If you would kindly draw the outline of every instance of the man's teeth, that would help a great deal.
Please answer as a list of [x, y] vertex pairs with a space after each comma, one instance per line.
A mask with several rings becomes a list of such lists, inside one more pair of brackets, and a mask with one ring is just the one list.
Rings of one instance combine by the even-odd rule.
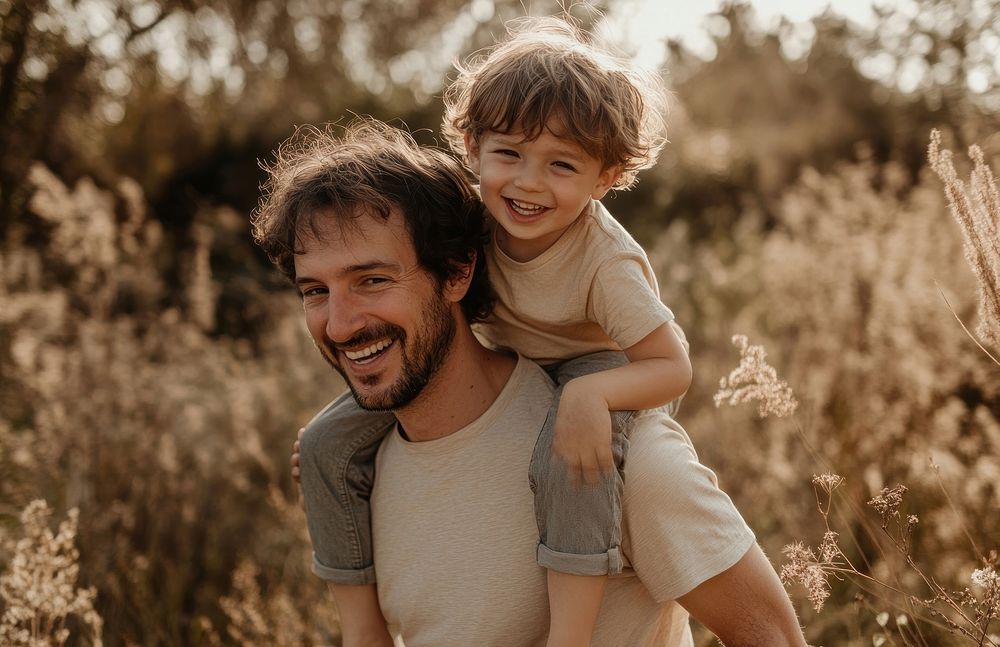
[[545, 207], [531, 203], [526, 203], [511, 199], [509, 202], [514, 209], [514, 210], [523, 215], [534, 215], [546, 209]]
[[351, 360], [359, 360], [370, 356], [390, 346], [393, 342], [393, 340], [384, 340], [378, 342], [358, 351], [344, 351], [347, 358]]

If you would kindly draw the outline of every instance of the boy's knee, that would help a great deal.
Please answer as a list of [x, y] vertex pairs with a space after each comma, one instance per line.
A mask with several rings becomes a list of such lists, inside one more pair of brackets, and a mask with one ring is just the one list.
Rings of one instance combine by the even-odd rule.
[[329, 407], [316, 415], [306, 426], [300, 439], [300, 460], [304, 467], [306, 464], [315, 465], [325, 461], [335, 460], [339, 455], [347, 453], [346, 440], [336, 433], [335, 429], [338, 424], [335, 420], [335, 414], [334, 407]]

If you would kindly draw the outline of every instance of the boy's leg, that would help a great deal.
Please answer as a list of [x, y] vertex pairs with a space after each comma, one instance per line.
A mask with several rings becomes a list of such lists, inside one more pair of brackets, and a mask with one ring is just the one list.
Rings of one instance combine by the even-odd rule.
[[621, 571], [621, 503], [623, 488], [622, 472], [628, 442], [626, 432], [633, 412], [611, 412], [612, 428], [612, 447], [616, 469], [601, 476], [595, 484], [576, 483], [565, 465], [554, 456], [552, 448], [555, 421], [563, 386], [573, 378], [623, 365], [628, 362], [623, 352], [602, 352], [567, 361], [550, 371], [558, 386], [544, 426], [539, 435], [532, 458], [529, 477], [535, 497], [535, 510], [539, 531], [538, 563], [549, 569], [548, 578], [551, 617], [549, 646], [588, 644], [596, 621], [607, 577]]
[[307, 520], [314, 553], [313, 571], [322, 578], [335, 583], [357, 585], [375, 582], [373, 562], [369, 500], [374, 476], [374, 459], [381, 440], [396, 421], [389, 412], [371, 412], [360, 409], [348, 391], [329, 405], [307, 424], [301, 440], [300, 470]]
[[302, 492], [307, 514], [307, 523], [313, 547], [313, 571], [328, 582], [336, 600], [351, 612], [342, 615], [342, 630], [346, 644], [392, 644], [377, 602], [369, 501], [373, 483], [375, 455], [382, 439], [395, 423], [395, 417], [386, 412], [370, 412], [360, 409], [349, 392], [330, 404], [307, 425], [300, 441], [300, 465]]

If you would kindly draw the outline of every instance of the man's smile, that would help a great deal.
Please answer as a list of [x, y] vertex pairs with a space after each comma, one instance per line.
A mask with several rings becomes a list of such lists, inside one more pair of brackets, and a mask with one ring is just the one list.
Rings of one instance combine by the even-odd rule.
[[373, 360], [394, 343], [394, 339], [384, 339], [359, 350], [355, 351], [344, 350], [343, 353], [349, 360], [359, 364], [365, 364]]

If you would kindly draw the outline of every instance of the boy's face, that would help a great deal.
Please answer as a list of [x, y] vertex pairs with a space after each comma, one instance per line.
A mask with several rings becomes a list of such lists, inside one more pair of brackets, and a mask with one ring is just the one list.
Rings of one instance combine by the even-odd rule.
[[479, 176], [482, 200], [503, 230], [498, 235], [498, 244], [512, 259], [524, 261], [536, 257], [554, 244], [562, 234], [587, 208], [591, 199], [601, 199], [613, 185], [619, 175], [618, 168], [603, 168], [601, 161], [593, 157], [570, 139], [554, 135], [551, 129], [547, 128], [534, 140], [525, 140], [519, 131], [507, 134], [488, 131], [476, 142], [468, 134], [465, 142], [472, 170]]

